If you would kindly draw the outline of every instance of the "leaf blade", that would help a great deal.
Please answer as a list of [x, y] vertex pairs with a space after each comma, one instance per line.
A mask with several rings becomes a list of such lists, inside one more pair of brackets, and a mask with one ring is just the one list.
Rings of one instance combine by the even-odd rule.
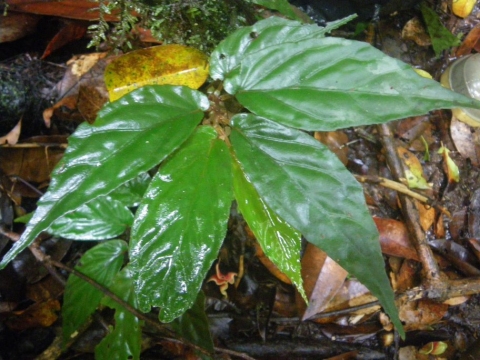
[[376, 228], [366, 207], [362, 189], [340, 161], [321, 144], [302, 132], [250, 114], [244, 114], [233, 117], [231, 140], [235, 153], [248, 177], [267, 204], [286, 221], [297, 229], [311, 242], [320, 248], [368, 287], [373, 294], [377, 296], [399, 331], [403, 331], [394, 302], [393, 292], [385, 272], [378, 270], [384, 267]]
[[[235, 96], [239, 102], [255, 114], [277, 121], [285, 125], [312, 131], [316, 130], [329, 131], [346, 127], [381, 123], [400, 118], [423, 114], [433, 109], [463, 107], [480, 108], [479, 102], [443, 88], [438, 82], [421, 77], [408, 65], [386, 55], [366, 43], [336, 38], [327, 38], [314, 34], [301, 40], [270, 46], [262, 43], [263, 38], [260, 34], [255, 40], [256, 46], [247, 47], [243, 56], [237, 62], [236, 67], [226, 74], [224, 86], [226, 91]], [[282, 26], [268, 28], [269, 36], [282, 33]]]
[[240, 211], [256, 237], [262, 249], [269, 259], [293, 282], [304, 299], [308, 301], [303, 287], [303, 283], [301, 275], [300, 254], [301, 248], [301, 234], [273, 212], [265, 202], [259, 195], [252, 183], [248, 181], [238, 162], [234, 160], [234, 189], [235, 197]]
[[197, 89], [204, 83], [208, 76], [209, 68], [207, 56], [198, 49], [177, 44], [168, 44], [141, 49], [130, 52], [115, 59], [108, 65], [105, 71], [105, 83], [110, 96], [110, 101], [114, 101], [133, 90], [146, 85], [180, 85], [187, 86], [193, 89]]
[[[99, 360], [120, 359], [132, 359], [136, 360], [140, 359], [141, 345], [141, 328], [142, 322], [138, 318], [112, 299], [105, 297], [102, 302], [106, 305], [115, 310], [115, 325], [112, 331], [104, 337], [95, 349], [95, 358]], [[114, 279], [111, 291], [135, 308], [137, 306], [136, 297], [133, 284], [133, 275], [129, 268], [125, 267], [122, 271], [117, 274]]]
[[162, 307], [159, 316], [162, 321], [169, 322], [180, 315], [193, 304], [207, 271], [216, 257], [224, 237], [232, 198], [232, 187], [230, 155], [223, 141], [216, 139], [216, 132], [210, 127], [200, 127], [184, 146], [162, 166], [153, 180], [138, 210], [132, 231], [130, 250], [131, 266], [135, 273], [135, 282], [139, 298], [140, 309], [147, 312], [152, 305]]
[[[95, 310], [103, 297], [103, 293], [75, 275], [71, 275], [67, 281], [62, 309], [63, 327], [63, 335], [64, 343], [66, 343], [70, 337], [87, 319]], [[84, 254], [81, 259], [81, 265], [75, 267], [76, 270], [91, 278], [100, 284], [108, 288], [122, 265], [126, 254], [128, 250], [127, 244], [121, 240], [110, 240], [93, 247]]]
[[[203, 113], [209, 106], [208, 100], [203, 94], [185, 87], [171, 86], [151, 86], [142, 88], [103, 108], [95, 125], [82, 124], [70, 138], [70, 145], [61, 161], [54, 170], [48, 192], [37, 203], [37, 209], [21, 237], [4, 257], [0, 263], [0, 269], [30, 244], [40, 232], [46, 230], [56, 219], [101, 195], [105, 195], [124, 183], [134, 178], [139, 174], [150, 169], [161, 161], [189, 137], [203, 117]], [[109, 134], [110, 138], [106, 139], [105, 134]], [[115, 152], [115, 146], [121, 150]]]
[[222, 80], [226, 78], [230, 72], [238, 66], [246, 54], [255, 52], [269, 47], [292, 42], [296, 42], [310, 38], [321, 37], [333, 30], [343, 25], [357, 16], [353, 15], [342, 19], [328, 23], [323, 28], [316, 25], [308, 25], [295, 21], [291, 21], [274, 16], [258, 22], [251, 26], [239, 29], [219, 44], [212, 53], [210, 60], [210, 76], [216, 80]]

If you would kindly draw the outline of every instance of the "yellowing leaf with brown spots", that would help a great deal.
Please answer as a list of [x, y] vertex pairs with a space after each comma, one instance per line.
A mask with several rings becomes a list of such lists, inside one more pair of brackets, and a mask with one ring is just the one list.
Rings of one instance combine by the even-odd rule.
[[157, 46], [138, 50], [126, 54], [116, 59], [109, 64], [105, 71], [105, 82], [109, 93], [110, 101], [114, 101], [126, 94], [140, 87], [147, 85], [162, 85], [166, 84], [187, 86], [193, 89], [197, 89], [204, 83], [208, 76], [209, 71], [207, 55], [194, 48], [175, 44]]

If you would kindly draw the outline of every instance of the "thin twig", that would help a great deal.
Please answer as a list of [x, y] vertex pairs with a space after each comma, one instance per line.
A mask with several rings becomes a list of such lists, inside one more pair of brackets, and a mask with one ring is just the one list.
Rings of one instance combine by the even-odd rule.
[[424, 203], [430, 205], [434, 207], [446, 215], [451, 219], [451, 214], [445, 207], [435, 204], [435, 200], [428, 197], [420, 194], [411, 190], [405, 185], [399, 182], [393, 181], [389, 179], [377, 176], [359, 175], [354, 175], [358, 182], [366, 183], [366, 182], [380, 185], [382, 186], [396, 191], [411, 197]]
[[[432, 283], [441, 282], [441, 277], [439, 268], [434, 258], [433, 253], [428, 243], [424, 232], [420, 225], [418, 211], [410, 198], [402, 194], [398, 194], [402, 208], [402, 212], [408, 229], [414, 240], [418, 255], [421, 261], [427, 282]], [[404, 177], [404, 171], [394, 141], [394, 136], [389, 124], [380, 124], [378, 127], [381, 142], [385, 151], [388, 166], [394, 177], [398, 180]]]

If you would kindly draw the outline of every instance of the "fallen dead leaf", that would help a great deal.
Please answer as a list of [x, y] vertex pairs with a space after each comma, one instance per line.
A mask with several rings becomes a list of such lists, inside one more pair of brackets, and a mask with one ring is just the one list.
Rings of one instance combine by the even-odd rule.
[[450, 128], [451, 136], [457, 150], [462, 156], [462, 157], [471, 161], [474, 166], [480, 166], [480, 130], [473, 128], [466, 124], [460, 121], [454, 117], [452, 117]]
[[34, 33], [36, 28], [37, 24], [41, 17], [36, 15], [19, 13], [8, 11], [8, 13], [1, 17], [0, 26], [0, 43], [9, 42], [14, 41], [30, 34]]
[[8, 144], [11, 145], [15, 145], [18, 141], [21, 132], [21, 128], [22, 120], [20, 120], [10, 132], [4, 136], [0, 137], [0, 145]]
[[415, 17], [408, 21], [403, 28], [401, 34], [402, 38], [406, 40], [410, 40], [414, 41], [417, 45], [422, 46], [431, 46], [431, 39], [422, 23], [420, 19]]
[[381, 249], [384, 254], [415, 260], [419, 260], [417, 253], [414, 247], [411, 243], [408, 231], [405, 225], [399, 221], [391, 219], [386, 219], [374, 217], [373, 218], [379, 232]]

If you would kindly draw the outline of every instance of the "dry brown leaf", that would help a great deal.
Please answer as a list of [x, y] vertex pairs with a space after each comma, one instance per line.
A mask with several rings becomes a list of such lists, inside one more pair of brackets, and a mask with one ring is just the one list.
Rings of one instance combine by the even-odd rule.
[[438, 323], [446, 313], [448, 309], [448, 305], [439, 303], [431, 300], [420, 300], [418, 301], [412, 301], [400, 306], [399, 311], [399, 315], [401, 320], [404, 324], [405, 331], [419, 330], [428, 328], [432, 325]]
[[417, 45], [422, 46], [431, 46], [431, 39], [422, 23], [420, 19], [416, 17], [414, 17], [407, 22], [402, 30], [401, 37], [406, 40], [410, 40], [414, 41]]
[[[6, 0], [9, 11], [13, 11], [25, 13], [54, 16], [83, 20], [95, 21], [99, 19], [98, 3], [87, 0], [64, 0], [60, 1], [54, 0]], [[105, 14], [104, 16], [106, 21], [118, 21], [118, 16], [115, 14]]]
[[21, 132], [21, 128], [22, 120], [20, 120], [10, 132], [4, 136], [0, 137], [0, 145], [8, 144], [11, 145], [15, 145], [18, 141]]
[[428, 231], [434, 223], [435, 221], [436, 212], [435, 209], [431, 206], [425, 204], [418, 201], [415, 201], [416, 208], [418, 209], [419, 215], [420, 224], [422, 228], [424, 231]]
[[340, 160], [345, 166], [348, 162], [348, 146], [344, 146], [348, 143], [348, 138], [346, 134], [342, 131], [338, 130], [339, 131], [325, 132], [315, 132], [314, 135], [315, 139], [316, 139], [328, 147]]
[[474, 166], [480, 166], [480, 130], [472, 127], [460, 121], [454, 117], [452, 118], [450, 129], [451, 136], [456, 148], [463, 158], [470, 159]]
[[419, 260], [416, 250], [412, 244], [411, 244], [408, 231], [405, 225], [399, 221], [391, 219], [384, 219], [375, 217], [374, 220], [380, 235], [380, 244], [383, 253], [394, 256], [410, 259]]
[[40, 139], [32, 139], [39, 142], [35, 142], [25, 143], [10, 147], [4, 147], [0, 153], [0, 170], [4, 172], [7, 176], [18, 177], [27, 182], [40, 183], [49, 181], [51, 172], [63, 155], [65, 144], [65, 137], [46, 137]]
[[301, 261], [303, 283], [305, 292], [309, 300], [308, 308], [299, 295], [297, 298], [298, 313], [302, 315], [302, 319], [307, 319], [323, 310], [329, 302], [342, 286], [348, 273], [332, 260], [320, 249], [312, 244], [308, 243]]
[[462, 43], [458, 48], [455, 53], [456, 57], [459, 57], [464, 56], [469, 54], [474, 50], [478, 52], [480, 51], [480, 25], [477, 25], [470, 31], [464, 39]]
[[9, 42], [14, 41], [35, 32], [36, 26], [41, 17], [36, 15], [19, 13], [8, 11], [7, 15], [1, 16], [0, 25], [0, 43]]
[[5, 323], [10, 329], [20, 331], [38, 327], [50, 327], [58, 318], [58, 313], [61, 307], [58, 301], [59, 300], [51, 299], [44, 302], [36, 303], [29, 307], [25, 310], [12, 313], [15, 315], [6, 320]]
[[50, 41], [40, 59], [44, 59], [50, 55], [54, 51], [75, 40], [81, 39], [85, 34], [87, 30], [88, 24], [87, 22], [71, 20], [72, 21], [65, 21], [65, 24], [59, 32]]

